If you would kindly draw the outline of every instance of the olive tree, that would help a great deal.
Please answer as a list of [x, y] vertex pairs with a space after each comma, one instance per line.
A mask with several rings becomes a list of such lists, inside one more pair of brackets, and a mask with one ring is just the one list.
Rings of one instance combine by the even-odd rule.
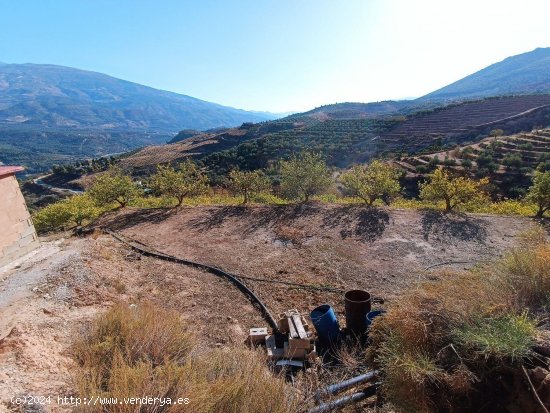
[[117, 168], [113, 168], [106, 172], [96, 177], [95, 180], [87, 192], [98, 206], [106, 206], [114, 202], [118, 203], [120, 207], [124, 207], [132, 200], [136, 198], [141, 194], [140, 190], [129, 176], [123, 173], [121, 169]]
[[486, 195], [483, 186], [488, 184], [489, 180], [486, 178], [476, 181], [462, 176], [454, 177], [441, 167], [439, 167], [433, 173], [429, 175], [429, 181], [420, 184], [420, 195], [421, 199], [431, 201], [445, 201], [445, 211], [450, 211], [459, 205], [477, 201], [482, 202], [486, 200]]
[[261, 171], [248, 171], [232, 170], [229, 174], [229, 179], [230, 189], [235, 193], [243, 197], [243, 204], [247, 204], [252, 195], [260, 193], [267, 192], [271, 189], [271, 183], [268, 177]]
[[352, 195], [358, 197], [369, 205], [373, 204], [375, 200], [382, 199], [387, 205], [399, 194], [400, 190], [399, 178], [400, 174], [398, 170], [390, 165], [377, 160], [366, 166], [356, 165], [349, 171], [342, 175], [341, 181], [345, 188], [350, 191]]
[[332, 183], [332, 176], [322, 155], [315, 153], [305, 152], [280, 163], [281, 188], [284, 195], [290, 199], [299, 199], [307, 203], [313, 195], [321, 194], [327, 190]]
[[162, 196], [177, 198], [177, 206], [181, 205], [186, 197], [201, 195], [208, 191], [208, 178], [192, 160], [188, 159], [179, 164], [177, 168], [167, 165], [157, 165], [157, 171], [150, 179], [149, 185], [154, 192]]
[[33, 219], [36, 229], [41, 232], [65, 227], [71, 223], [80, 226], [87, 221], [91, 221], [98, 217], [102, 211], [87, 194], [79, 194], [46, 206], [38, 211], [33, 215]]
[[532, 184], [527, 193], [526, 199], [536, 205], [538, 209], [536, 215], [538, 217], [542, 217], [547, 210], [550, 209], [550, 172], [535, 171]]

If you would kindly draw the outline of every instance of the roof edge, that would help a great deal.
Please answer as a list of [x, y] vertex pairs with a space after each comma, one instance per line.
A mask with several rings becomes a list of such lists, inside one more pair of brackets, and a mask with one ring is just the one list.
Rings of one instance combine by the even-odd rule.
[[25, 168], [21, 166], [0, 166], [0, 178], [6, 177], [7, 176], [14, 175], [15, 173], [23, 171]]

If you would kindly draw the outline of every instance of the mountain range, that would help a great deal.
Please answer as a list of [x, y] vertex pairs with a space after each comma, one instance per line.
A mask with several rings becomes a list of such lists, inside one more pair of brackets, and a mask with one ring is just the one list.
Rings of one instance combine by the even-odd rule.
[[[208, 139], [224, 132], [224, 128], [257, 123], [276, 118], [273, 114], [240, 110], [208, 102], [188, 96], [151, 88], [98, 73], [51, 65], [21, 64], [0, 64], [0, 162], [24, 164], [29, 172], [39, 172], [49, 169], [52, 164], [128, 151], [139, 147], [196, 138], [206, 131]], [[304, 113], [290, 115], [281, 121], [262, 123], [252, 129], [248, 126], [234, 133], [226, 133], [220, 143], [223, 148], [237, 144], [244, 139], [254, 139], [273, 132], [312, 126], [315, 122], [331, 121], [327, 130], [334, 130], [333, 140], [341, 139], [347, 132], [334, 126], [341, 120], [360, 119], [367, 120], [406, 117], [419, 111], [431, 110], [450, 104], [495, 96], [541, 94], [550, 93], [550, 48], [539, 48], [530, 52], [508, 58], [447, 86], [415, 100], [391, 101], [368, 103], [346, 103], [323, 106]], [[353, 125], [354, 133], [362, 133], [362, 122]]]
[[72, 127], [77, 128], [94, 128], [108, 130], [123, 128], [127, 129], [175, 132], [185, 128], [202, 130], [219, 127], [235, 126], [245, 122], [256, 122], [276, 118], [273, 114], [245, 111], [208, 102], [192, 97], [152, 88], [99, 73], [54, 65], [20, 64], [0, 64], [0, 125], [33, 125], [52, 128]]
[[531, 94], [545, 94], [550, 93], [550, 47], [548, 48], [538, 48], [533, 51], [509, 57], [500, 62], [496, 63], [440, 89], [423, 96], [418, 100], [441, 100], [470, 99], [506, 95]]
[[62, 66], [34, 64], [4, 64], [0, 65], [0, 162], [24, 164], [30, 172], [48, 169], [53, 163], [64, 163], [88, 157], [92, 157], [127, 151], [142, 146], [166, 142], [180, 130], [189, 128], [202, 130], [239, 125], [244, 122], [258, 122], [276, 118], [274, 114], [241, 110], [212, 103], [188, 96], [160, 90], [97, 73]]

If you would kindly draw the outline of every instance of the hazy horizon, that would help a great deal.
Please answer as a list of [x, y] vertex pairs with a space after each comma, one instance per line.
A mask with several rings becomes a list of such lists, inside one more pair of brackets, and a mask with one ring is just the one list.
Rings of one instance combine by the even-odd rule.
[[366, 102], [422, 96], [510, 56], [549, 46], [550, 28], [545, 21], [550, 5], [542, 1], [528, 0], [522, 3], [488, 1], [480, 4], [472, 1], [449, 3], [425, 0], [412, 3], [404, 0], [382, 1], [351, 0], [336, 4], [327, 0], [318, 2], [267, 1], [260, 3], [244, 0], [221, 5], [212, 0], [180, 2], [173, 0], [162, 2], [121, 0], [115, 3], [104, 0], [89, 2], [60, 1], [49, 3], [32, 0], [16, 3], [0, 0], [3, 12], [0, 17], [4, 35], [0, 43], [0, 62], [52, 64], [99, 72], [136, 83], [242, 109], [277, 113], [302, 111], [337, 102]]

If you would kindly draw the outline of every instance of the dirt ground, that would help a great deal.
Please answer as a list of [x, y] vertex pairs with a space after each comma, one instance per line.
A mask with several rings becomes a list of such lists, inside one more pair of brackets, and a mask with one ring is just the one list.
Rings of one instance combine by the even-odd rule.
[[[370, 209], [365, 207], [310, 204], [297, 206], [202, 207], [167, 210], [128, 210], [103, 218], [99, 224], [163, 252], [217, 266], [238, 275], [310, 284], [342, 289], [362, 288], [390, 302], [403, 289], [422, 279], [437, 276], [436, 268], [425, 270], [430, 265], [448, 262], [458, 262], [449, 266], [459, 269], [469, 267], [478, 262], [494, 259], [513, 244], [516, 236], [534, 224], [528, 218], [473, 215], [446, 215], [428, 211]], [[85, 329], [96, 315], [116, 302], [138, 303], [148, 300], [179, 311], [194, 328], [203, 347], [242, 345], [250, 327], [267, 325], [259, 312], [240, 291], [226, 281], [204, 271], [139, 255], [106, 234], [96, 231], [86, 236], [46, 241], [38, 252], [0, 271], [0, 411], [10, 408], [10, 397], [27, 394], [56, 397], [73, 395], [71, 373], [74, 369], [70, 355], [70, 345]], [[340, 321], [344, 325], [342, 294], [307, 290], [267, 282], [247, 281], [248, 285], [258, 294], [274, 315], [294, 307], [307, 314], [315, 306], [328, 302], [336, 308]], [[67, 411], [53, 401], [44, 411]]]

